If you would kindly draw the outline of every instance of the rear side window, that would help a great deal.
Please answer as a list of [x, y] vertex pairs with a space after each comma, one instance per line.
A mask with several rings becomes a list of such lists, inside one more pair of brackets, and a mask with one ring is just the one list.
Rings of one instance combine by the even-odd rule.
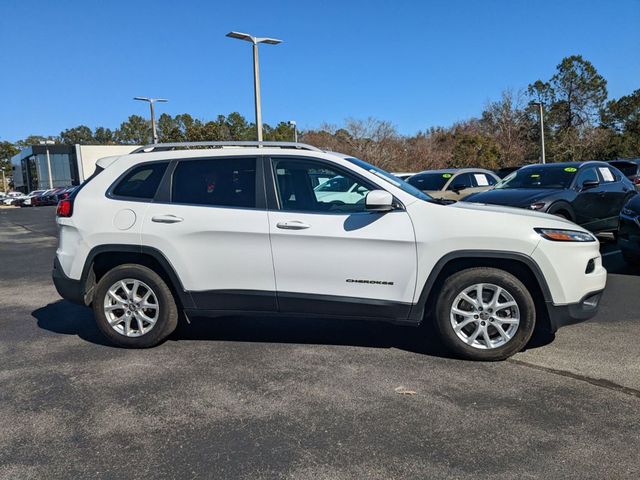
[[112, 196], [134, 198], [138, 199], [151, 200], [153, 199], [169, 162], [156, 162], [158, 163], [145, 164], [134, 168], [130, 171], [125, 176], [112, 191]]
[[473, 181], [473, 187], [483, 187], [492, 186], [497, 183], [493, 176], [481, 172], [479, 173], [473, 173], [472, 177]]
[[246, 208], [256, 208], [256, 158], [238, 158], [226, 159], [215, 159], [182, 161], [177, 165], [173, 174], [172, 191], [172, 203], [215, 206]]
[[603, 182], [606, 183], [614, 182], [620, 180], [620, 177], [611, 169], [607, 167], [598, 167]]

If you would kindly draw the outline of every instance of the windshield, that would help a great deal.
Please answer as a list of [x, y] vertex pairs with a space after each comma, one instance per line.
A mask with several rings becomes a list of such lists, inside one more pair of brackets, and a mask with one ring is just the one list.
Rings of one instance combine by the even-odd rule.
[[374, 174], [392, 184], [407, 193], [419, 199], [426, 201], [431, 201], [433, 197], [431, 197], [408, 183], [396, 177], [390, 173], [384, 170], [374, 166], [362, 160], [351, 157], [347, 157], [346, 160]]
[[553, 165], [526, 167], [512, 173], [493, 188], [500, 189], [535, 188], [536, 189], [543, 188], [556, 189], [560, 188], [565, 189], [569, 187], [577, 171], [577, 167], [568, 166], [564, 165]]
[[432, 191], [441, 190], [448, 181], [452, 177], [452, 173], [423, 173], [412, 176], [407, 182], [420, 190], [427, 191]]

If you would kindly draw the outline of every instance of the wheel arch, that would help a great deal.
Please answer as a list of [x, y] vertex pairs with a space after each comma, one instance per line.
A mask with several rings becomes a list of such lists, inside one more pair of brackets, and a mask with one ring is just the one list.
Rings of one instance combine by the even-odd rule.
[[504, 270], [514, 275], [523, 282], [533, 297], [539, 322], [538, 326], [545, 326], [550, 329], [550, 325], [547, 304], [552, 302], [551, 292], [540, 268], [530, 256], [516, 252], [473, 250], [462, 250], [448, 253], [437, 262], [422, 288], [418, 301], [412, 308], [409, 316], [413, 322], [420, 323], [427, 316], [431, 314], [435, 304], [435, 298], [447, 277], [454, 273], [468, 268], [479, 267], [490, 267]]
[[190, 294], [184, 288], [174, 268], [162, 253], [155, 248], [137, 245], [117, 244], [96, 246], [90, 251], [85, 262], [81, 278], [84, 294], [84, 302], [86, 306], [92, 303], [95, 286], [102, 276], [110, 270], [120, 265], [131, 263], [146, 266], [158, 274], [167, 284], [181, 308], [193, 308], [194, 304]]
[[571, 203], [566, 200], [556, 200], [551, 204], [546, 212], [551, 214], [560, 212], [565, 211], [569, 216], [569, 220], [575, 223], [576, 219], [576, 215]]

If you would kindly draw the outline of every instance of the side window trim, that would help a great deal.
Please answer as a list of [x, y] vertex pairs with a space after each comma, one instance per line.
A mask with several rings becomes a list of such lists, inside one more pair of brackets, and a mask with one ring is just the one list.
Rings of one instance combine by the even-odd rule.
[[[105, 197], [115, 200], [148, 203], [154, 202], [155, 197], [160, 189], [166, 173], [170, 166], [171, 160], [155, 160], [139, 163], [132, 166], [119, 175], [113, 183], [109, 187], [105, 193]], [[155, 164], [166, 164], [165, 170], [153, 197], [149, 198], [134, 197], [114, 194], [114, 191], [124, 178], [132, 171], [140, 167]]]

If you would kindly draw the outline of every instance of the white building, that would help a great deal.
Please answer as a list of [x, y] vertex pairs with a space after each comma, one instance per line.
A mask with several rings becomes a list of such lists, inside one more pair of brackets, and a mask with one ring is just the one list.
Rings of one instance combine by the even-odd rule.
[[140, 146], [134, 145], [75, 145], [53, 144], [51, 145], [34, 145], [25, 148], [11, 159], [14, 186], [16, 190], [27, 192], [34, 190], [75, 185], [79, 185], [94, 172], [96, 161], [103, 157], [128, 154]]

